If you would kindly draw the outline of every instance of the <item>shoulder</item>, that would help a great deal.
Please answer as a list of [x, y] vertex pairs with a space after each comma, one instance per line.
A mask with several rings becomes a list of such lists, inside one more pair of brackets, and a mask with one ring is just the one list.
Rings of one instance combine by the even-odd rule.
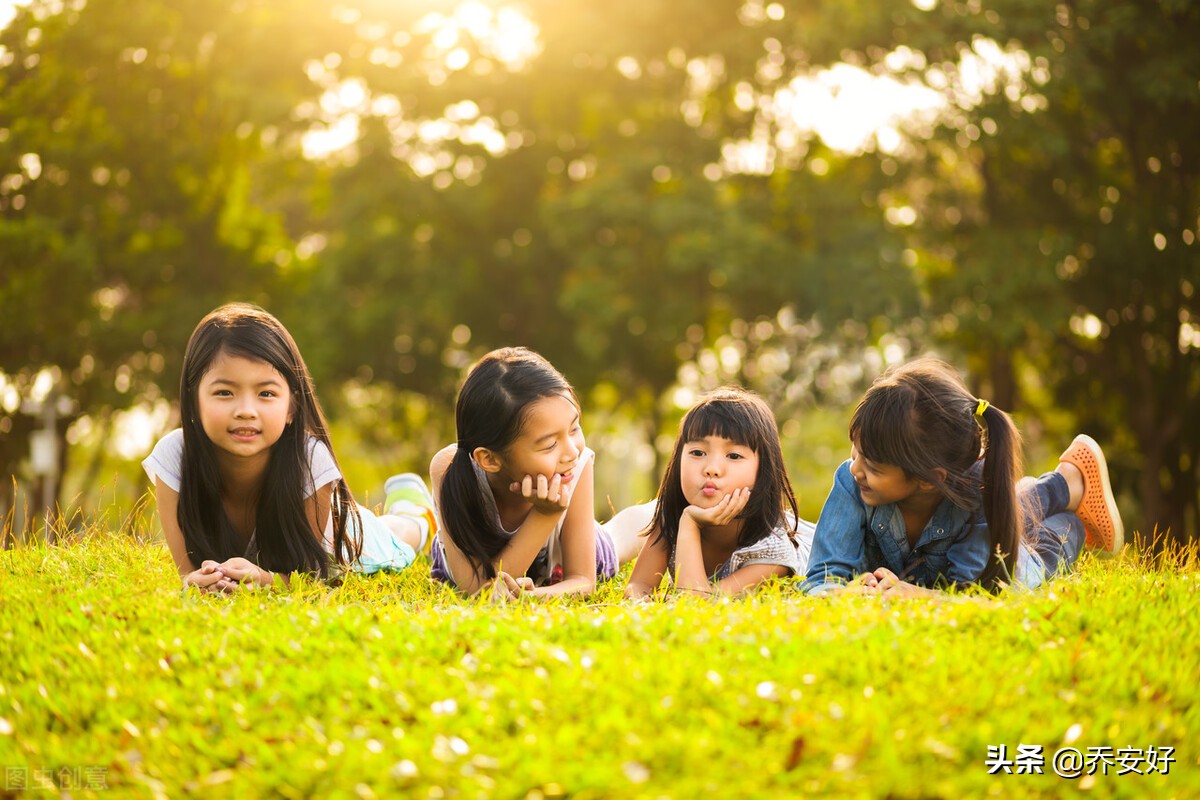
[[730, 565], [733, 570], [756, 564], [784, 565], [791, 573], [799, 573], [800, 569], [797, 557], [797, 545], [784, 527], [774, 529], [766, 536], [756, 542], [737, 549], [732, 556]]
[[158, 479], [174, 491], [179, 492], [182, 469], [183, 445], [183, 428], [178, 428], [163, 436], [157, 443], [147, 458], [143, 460], [142, 465], [151, 481]]
[[160, 438], [153, 448], [151, 455], [160, 454], [171, 452], [178, 453], [182, 453], [184, 437], [184, 433], [182, 428], [176, 428]]
[[794, 517], [789, 508], [785, 513], [785, 524], [783, 528], [778, 528], [771, 533], [775, 535], [786, 537], [798, 543], [806, 541], [810, 543], [815, 532], [815, 523], [801, 518]]
[[310, 483], [305, 487], [305, 497], [310, 496], [319, 489], [341, 478], [342, 476], [332, 452], [328, 446], [315, 436], [309, 435], [306, 442], [311, 479]]
[[856, 490], [856, 482], [851, 472], [851, 460], [846, 460], [839, 466], [835, 472], [834, 481], [835, 486], [849, 491]]
[[[857, 483], [850, 469], [850, 461], [846, 460], [837, 468], [826, 504], [828, 511], [834, 508], [855, 509], [865, 512], [865, 505], [862, 500]], [[827, 510], [823, 510], [821, 517], [825, 516]]]
[[316, 436], [309, 434], [306, 439], [306, 448], [310, 461], [325, 460], [333, 460], [332, 452], [328, 446]]
[[430, 475], [439, 477], [445, 473], [456, 454], [458, 449], [457, 444], [450, 444], [438, 451], [431, 460], [430, 465]]

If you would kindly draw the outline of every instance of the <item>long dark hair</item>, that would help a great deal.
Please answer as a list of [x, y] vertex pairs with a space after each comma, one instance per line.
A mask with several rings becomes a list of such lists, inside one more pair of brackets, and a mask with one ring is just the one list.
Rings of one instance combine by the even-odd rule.
[[496, 577], [493, 559], [502, 551], [508, 540], [497, 519], [488, 511], [473, 463], [473, 452], [480, 447], [503, 454], [520, 434], [530, 406], [542, 398], [558, 396], [568, 399], [578, 408], [578, 400], [569, 382], [543, 357], [525, 348], [502, 348], [489, 353], [472, 367], [460, 391], [456, 406], [457, 449], [441, 483], [438, 500], [445, 531], [470, 562], [481, 581]]
[[[321, 541], [314, 534], [306, 511], [305, 490], [312, 482], [309, 455], [310, 437], [324, 444], [334, 457], [327, 425], [313, 388], [311, 377], [291, 335], [275, 317], [258, 307], [246, 304], [227, 304], [206, 315], [193, 331], [185, 352], [180, 388], [183, 457], [177, 517], [191, 562], [197, 566], [206, 560], [222, 561], [243, 553], [242, 543], [221, 502], [223, 488], [214, 445], [204, 431], [200, 418], [198, 390], [201, 380], [221, 353], [270, 364], [287, 382], [291, 395], [291, 421], [272, 447], [257, 507], [255, 535], [258, 565], [275, 572], [305, 571], [328, 577], [330, 562]], [[343, 566], [358, 557], [361, 547], [361, 526], [356, 505], [344, 478], [336, 480], [332, 500], [334, 558]], [[348, 535], [348, 519], [353, 518], [358, 536]]]
[[683, 493], [681, 479], [681, 459], [686, 443], [716, 435], [748, 448], [758, 456], [758, 467], [754, 487], [746, 507], [739, 516], [743, 523], [737, 542], [738, 549], [759, 542], [779, 527], [793, 528], [787, 523], [786, 512], [790, 506], [793, 521], [799, 518], [796, 500], [785, 466], [775, 418], [767, 404], [755, 394], [739, 387], [728, 386], [705, 395], [685, 415], [681, 422], [673, 453], [660, 485], [656, 510], [650, 530], [658, 530], [656, 541], [664, 538], [673, 554], [677, 540], [679, 519], [689, 504]]
[[[1017, 500], [1016, 485], [1022, 471], [1020, 434], [1006, 413], [989, 405], [977, 419], [980, 403], [948, 364], [935, 358], [922, 358], [888, 371], [873, 384], [855, 410], [849, 428], [850, 439], [861, 454], [872, 461], [900, 467], [907, 478], [928, 481], [957, 507], [972, 511], [982, 510], [990, 528], [989, 560], [978, 581], [984, 588], [995, 591], [1002, 582], [1011, 582], [1021, 536], [1023, 512]], [[982, 458], [982, 480], [975, 479], [973, 467]]]

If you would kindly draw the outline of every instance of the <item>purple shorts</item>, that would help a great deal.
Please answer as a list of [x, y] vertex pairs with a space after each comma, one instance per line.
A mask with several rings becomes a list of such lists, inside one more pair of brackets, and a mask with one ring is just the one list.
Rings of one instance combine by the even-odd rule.
[[[610, 535], [598, 522], [595, 526], [596, 565], [596, 576], [598, 580], [610, 579], [617, 574], [619, 566], [615, 546]], [[543, 547], [526, 574], [537, 586], [551, 585], [562, 579], [561, 566], [551, 567], [548, 562], [548, 549]], [[454, 582], [447, 564], [439, 533], [434, 538], [431, 547], [431, 575], [434, 579], [453, 584]]]

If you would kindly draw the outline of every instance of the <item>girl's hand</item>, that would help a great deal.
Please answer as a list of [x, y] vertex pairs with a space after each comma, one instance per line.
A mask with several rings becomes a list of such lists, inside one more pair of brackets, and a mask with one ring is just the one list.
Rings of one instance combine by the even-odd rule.
[[210, 560], [203, 562], [200, 568], [195, 570], [184, 577], [183, 582], [183, 587], [194, 586], [204, 592], [214, 593], [232, 591], [236, 584], [226, 576], [217, 562]]
[[873, 575], [878, 583], [878, 593], [885, 598], [904, 598], [929, 596], [937, 593], [903, 581], [891, 571], [885, 568], [876, 569]]
[[272, 586], [274, 575], [270, 572], [261, 568], [244, 558], [236, 557], [228, 560], [219, 565], [221, 572], [229, 579], [239, 584], [250, 584], [265, 587]]
[[645, 585], [630, 582], [625, 588], [623, 594], [624, 598], [631, 601], [647, 603], [651, 601], [653, 597], [653, 589]]
[[876, 596], [880, 595], [879, 580], [875, 573], [863, 573], [857, 577], [843, 588], [839, 593], [867, 596]]
[[718, 503], [710, 508], [704, 509], [694, 505], [689, 505], [685, 510], [685, 514], [691, 517], [696, 524], [701, 527], [723, 526], [733, 521], [747, 505], [751, 492], [750, 488], [741, 487], [728, 494], [724, 495]]
[[561, 476], [556, 472], [550, 480], [540, 474], [536, 476], [526, 475], [520, 483], [510, 484], [510, 490], [520, 495], [533, 505], [534, 509], [544, 514], [560, 514], [568, 508], [572, 493], [573, 484], [569, 483], [564, 486], [561, 481]]
[[515, 578], [504, 572], [500, 572], [495, 578], [483, 587], [483, 592], [487, 594], [493, 602], [506, 602], [510, 600], [519, 598], [528, 591], [532, 591], [534, 587], [532, 579], [527, 577]]

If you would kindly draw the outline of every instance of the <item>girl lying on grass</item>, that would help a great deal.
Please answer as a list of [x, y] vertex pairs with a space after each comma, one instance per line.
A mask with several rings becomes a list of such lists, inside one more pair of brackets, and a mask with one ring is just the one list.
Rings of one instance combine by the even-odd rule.
[[416, 476], [399, 479], [398, 495], [411, 495], [417, 502], [401, 500], [396, 505], [402, 514], [378, 517], [356, 504], [338, 466], [309, 373], [291, 335], [274, 316], [252, 305], [230, 304], [212, 311], [197, 325], [186, 348], [180, 388], [181, 427], [162, 438], [142, 464], [155, 485], [158, 511], [165, 538], [184, 584], [206, 591], [229, 591], [240, 583], [266, 585], [297, 570], [328, 578], [335, 564], [367, 572], [408, 567], [428, 536], [433, 511], [409, 485]]
[[585, 446], [579, 403], [571, 385], [546, 359], [524, 348], [505, 348], [488, 353], [471, 369], [460, 391], [456, 406], [457, 442], [442, 449], [431, 461], [430, 473], [441, 524], [432, 546], [432, 576], [473, 595], [486, 587], [502, 597], [588, 594], [594, 590], [597, 578], [613, 578], [620, 564], [632, 558], [638, 543], [636, 536], [614, 537], [593, 519], [593, 451]]
[[1123, 526], [1111, 490], [1104, 454], [1092, 438], [1080, 434], [1062, 455], [1056, 471], [1021, 480], [1020, 437], [1008, 415], [971, 395], [947, 363], [923, 358], [889, 372], [876, 381], [855, 410], [850, 424], [851, 458], [840, 466], [818, 522], [804, 591], [813, 595], [837, 589], [889, 596], [934, 595], [933, 589], [978, 584], [991, 591], [1012, 582], [1033, 588], [1056, 574], [1069, 572], [1084, 544], [1115, 553], [1123, 544]]
[[813, 527], [799, 520], [794, 495], [785, 467], [775, 420], [769, 407], [757, 396], [737, 388], [725, 388], [702, 398], [683, 418], [670, 463], [662, 480], [657, 500], [622, 511], [609, 524], [610, 529], [640, 528], [648, 538], [637, 560], [625, 591], [626, 598], [641, 599], [653, 594], [667, 573], [678, 589], [705, 594], [746, 592], [768, 578], [804, 574]]

